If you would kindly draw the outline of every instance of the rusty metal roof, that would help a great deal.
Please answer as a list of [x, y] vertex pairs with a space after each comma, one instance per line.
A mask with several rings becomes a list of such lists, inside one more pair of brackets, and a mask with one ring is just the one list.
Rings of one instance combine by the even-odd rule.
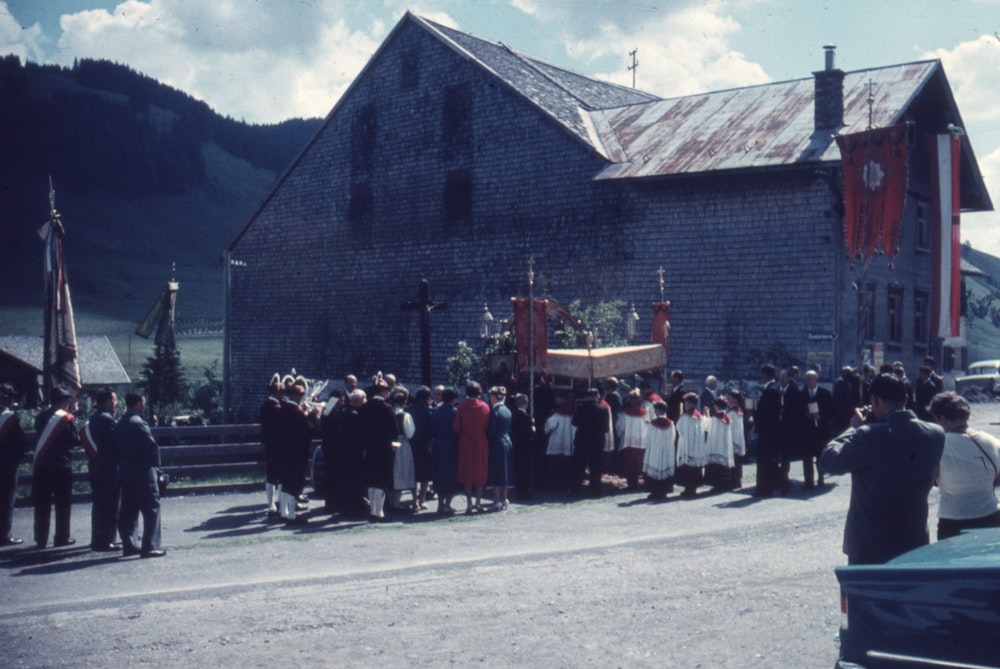
[[[608, 157], [616, 163], [605, 168], [596, 178], [609, 179], [685, 174], [841, 160], [830, 130], [817, 132], [814, 127], [814, 78], [796, 80], [669, 99], [590, 113]], [[908, 106], [939, 66], [939, 61], [933, 60], [845, 73], [844, 81], [844, 126], [836, 130], [841, 133], [863, 131], [868, 125], [868, 81], [873, 83], [874, 102], [872, 124], [877, 127], [899, 122]]]

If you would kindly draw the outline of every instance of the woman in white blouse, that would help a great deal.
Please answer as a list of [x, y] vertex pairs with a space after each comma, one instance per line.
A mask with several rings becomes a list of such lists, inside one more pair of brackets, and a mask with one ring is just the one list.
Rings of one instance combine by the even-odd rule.
[[972, 412], [966, 400], [954, 392], [937, 394], [932, 400], [930, 410], [935, 419], [946, 431], [946, 441], [939, 467], [937, 482], [940, 492], [938, 540], [956, 536], [963, 529], [1000, 526], [1000, 513], [994, 488], [1000, 480], [1000, 442], [988, 434], [970, 429], [967, 422]]

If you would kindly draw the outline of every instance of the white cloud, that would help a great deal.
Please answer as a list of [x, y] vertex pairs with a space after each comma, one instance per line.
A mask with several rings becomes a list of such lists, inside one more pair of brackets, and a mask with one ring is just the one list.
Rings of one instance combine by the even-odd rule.
[[586, 58], [591, 62], [613, 58], [622, 64], [619, 69], [593, 75], [600, 78], [631, 86], [632, 74], [626, 68], [625, 52], [638, 48], [637, 88], [666, 97], [670, 97], [766, 82], [771, 79], [761, 66], [730, 46], [731, 37], [744, 29], [728, 11], [734, 5], [714, 0], [706, 3], [696, 1], [665, 12], [661, 6], [643, 3], [628, 7], [625, 11], [616, 3], [599, 3], [587, 12], [558, 14], [547, 6], [539, 5], [538, 18], [562, 26], [567, 53], [576, 58]]
[[939, 49], [925, 55], [931, 58], [940, 58], [953, 89], [964, 119], [970, 121], [996, 120], [1000, 118], [1000, 43], [1000, 38], [992, 35], [984, 35], [975, 40], [964, 42], [952, 49]]
[[382, 22], [370, 19], [366, 29], [351, 29], [336, 5], [329, 3], [292, 3], [279, 0], [261, 0], [252, 4], [231, 0], [207, 3], [172, 0], [125, 0], [111, 11], [91, 10], [62, 16], [59, 56], [65, 65], [77, 58], [97, 58], [126, 63], [131, 67], [207, 102], [220, 113], [254, 122], [276, 122], [292, 117], [324, 116], [378, 47], [387, 30]]
[[22, 26], [10, 12], [6, 2], [0, 1], [0, 55], [13, 54], [17, 55], [23, 63], [28, 60], [39, 62], [44, 60], [44, 46], [46, 39], [38, 22], [29, 27]]
[[[1000, 212], [994, 211], [986, 213], [967, 214], [962, 216], [961, 227], [963, 241], [969, 241], [974, 248], [1000, 257]], [[985, 156], [979, 158], [979, 165], [995, 207], [999, 204], [997, 186], [1000, 182], [1000, 146]]]

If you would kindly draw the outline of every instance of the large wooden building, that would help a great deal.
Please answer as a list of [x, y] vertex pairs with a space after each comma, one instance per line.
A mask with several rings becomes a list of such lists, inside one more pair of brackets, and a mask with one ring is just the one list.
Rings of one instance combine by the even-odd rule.
[[[591, 79], [407, 13], [403, 17], [227, 250], [226, 390], [228, 406], [237, 415], [253, 415], [271, 373], [293, 367], [314, 378], [391, 371], [406, 380], [420, 378], [418, 315], [400, 305], [416, 297], [418, 280], [428, 278], [432, 300], [448, 301], [449, 308], [431, 314], [434, 381], [444, 381], [445, 361], [459, 340], [476, 341], [484, 301], [498, 317], [507, 314], [510, 297], [527, 293], [527, 258], [535, 257], [536, 295], [591, 304], [615, 298], [638, 305], [641, 339], [650, 340], [650, 303], [659, 297], [656, 270], [664, 266], [666, 297], [672, 302], [670, 367], [729, 378], [751, 377], [759, 364], [779, 352], [822, 361], [826, 370], [855, 362], [863, 345], [881, 344], [886, 356], [914, 367], [926, 353], [940, 352], [943, 340], [932, 336], [934, 221], [928, 143], [962, 121], [940, 61], [934, 60], [842, 73], [827, 54], [826, 67], [803, 79], [670, 99]], [[870, 109], [874, 127], [909, 122], [909, 186], [898, 257], [891, 263], [876, 256], [865, 273], [845, 252], [841, 157], [833, 135], [865, 130]], [[992, 209], [968, 136], [962, 138], [960, 191], [963, 211]], [[872, 306], [859, 324], [859, 299]]]

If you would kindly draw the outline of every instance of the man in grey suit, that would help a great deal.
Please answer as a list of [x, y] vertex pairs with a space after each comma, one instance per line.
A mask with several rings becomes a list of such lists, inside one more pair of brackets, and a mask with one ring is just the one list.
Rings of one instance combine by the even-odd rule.
[[[158, 478], [160, 462], [159, 448], [142, 414], [145, 408], [145, 396], [129, 392], [126, 396], [126, 414], [116, 425], [114, 434], [119, 463], [119, 474], [122, 499], [119, 517], [119, 533], [122, 540], [124, 557], [139, 555], [144, 558], [162, 557], [166, 553], [160, 547], [161, 530], [159, 489]], [[143, 519], [143, 531], [141, 546], [137, 546], [137, 533], [138, 519], [140, 512]]]
[[870, 387], [871, 409], [856, 411], [851, 420], [851, 428], [828, 444], [820, 456], [819, 467], [828, 474], [852, 473], [851, 498], [845, 525], [843, 549], [850, 564], [880, 564], [909, 550], [929, 543], [928, 521], [928, 496], [944, 446], [945, 434], [939, 426], [919, 420], [912, 411], [905, 409], [906, 389], [902, 380], [890, 374], [883, 374], [874, 379]]

